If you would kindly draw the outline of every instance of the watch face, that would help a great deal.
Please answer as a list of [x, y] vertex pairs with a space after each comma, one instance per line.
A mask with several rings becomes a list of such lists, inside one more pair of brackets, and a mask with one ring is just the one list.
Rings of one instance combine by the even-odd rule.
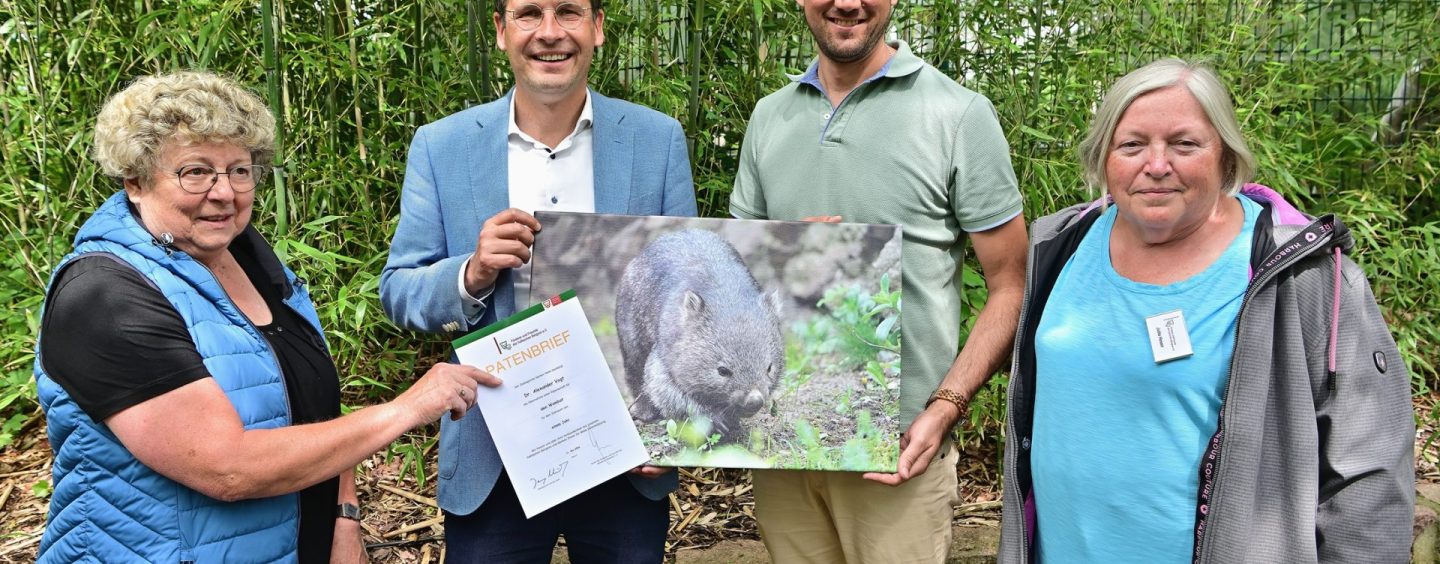
[[337, 505], [337, 517], [340, 517], [360, 521], [360, 511], [357, 505], [348, 503], [345, 503]]

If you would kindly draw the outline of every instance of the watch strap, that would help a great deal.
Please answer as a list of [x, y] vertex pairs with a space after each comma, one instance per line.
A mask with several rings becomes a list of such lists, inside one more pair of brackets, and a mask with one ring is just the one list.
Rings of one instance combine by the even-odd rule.
[[357, 504], [349, 503], [341, 503], [336, 505], [336, 517], [353, 520], [357, 522], [361, 520], [360, 509]]

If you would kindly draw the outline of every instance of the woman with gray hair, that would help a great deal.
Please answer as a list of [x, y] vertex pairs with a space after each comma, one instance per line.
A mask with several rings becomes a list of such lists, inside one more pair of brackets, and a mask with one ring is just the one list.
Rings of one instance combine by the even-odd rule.
[[392, 402], [340, 416], [338, 378], [304, 282], [283, 264], [250, 222], [256, 190], [262, 187], [274, 152], [274, 120], [262, 100], [233, 81], [201, 71], [142, 77], [107, 102], [96, 121], [94, 159], [122, 186], [80, 228], [73, 251], [60, 262], [48, 288], [35, 363], [35, 375], [55, 457], [50, 507], [39, 562], [351, 562], [364, 561], [352, 471], [357, 463], [412, 428], [434, 421], [447, 412], [458, 418], [473, 404], [477, 385], [498, 386], [498, 380], [472, 367], [439, 364]]
[[1333, 217], [1304, 215], [1271, 189], [1249, 182], [1256, 169], [1224, 85], [1208, 66], [1165, 58], [1120, 78], [1103, 99], [1080, 150], [1087, 182], [1105, 192], [1100, 200], [1039, 219], [1032, 227], [1030, 266], [1010, 381], [1001, 562], [1407, 562], [1413, 498], [1413, 426], [1408, 376], [1362, 271], [1344, 255], [1355, 243], [1347, 229]]

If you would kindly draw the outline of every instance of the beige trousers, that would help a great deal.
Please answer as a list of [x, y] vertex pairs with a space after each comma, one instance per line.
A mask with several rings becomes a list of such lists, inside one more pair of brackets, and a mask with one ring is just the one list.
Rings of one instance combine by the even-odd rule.
[[756, 517], [763, 540], [773, 563], [866, 564], [945, 563], [951, 538], [951, 522], [958, 495], [956, 465], [958, 454], [952, 443], [947, 443], [923, 474], [895, 487], [863, 479], [858, 472], [833, 472], [757, 470], [753, 472]]

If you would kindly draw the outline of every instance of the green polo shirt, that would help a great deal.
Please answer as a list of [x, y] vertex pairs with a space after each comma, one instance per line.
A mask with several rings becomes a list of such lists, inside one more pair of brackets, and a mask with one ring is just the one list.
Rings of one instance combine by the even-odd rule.
[[1021, 213], [1022, 201], [1009, 157], [1009, 149], [990, 100], [962, 86], [913, 55], [906, 43], [896, 42], [897, 52], [881, 71], [853, 91], [833, 110], [818, 80], [816, 63], [786, 86], [761, 100], [752, 114], [741, 149], [741, 160], [730, 202], [730, 212], [738, 218], [794, 220], [809, 216], [840, 215], [845, 222], [902, 225], [902, 327], [901, 424], [908, 427], [941, 381], [957, 355], [961, 306], [958, 290], [965, 253], [965, 233], [995, 228]]

